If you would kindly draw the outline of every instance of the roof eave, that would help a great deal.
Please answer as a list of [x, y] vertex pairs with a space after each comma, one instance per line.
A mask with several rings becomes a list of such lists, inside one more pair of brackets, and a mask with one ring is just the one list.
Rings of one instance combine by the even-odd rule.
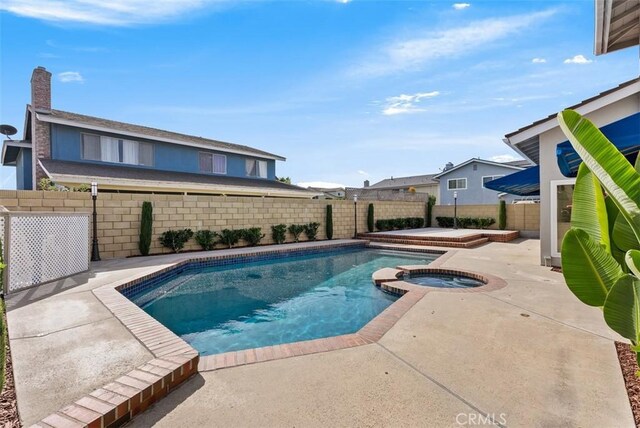
[[214, 147], [207, 144], [201, 144], [173, 139], [160, 137], [118, 129], [98, 126], [89, 124], [82, 122], [58, 118], [52, 115], [36, 111], [36, 116], [38, 120], [45, 122], [105, 132], [147, 139], [147, 140], [158, 141], [187, 146], [200, 148], [228, 153], [238, 154], [258, 158], [282, 161], [286, 161], [285, 157], [269, 153], [253, 153], [249, 151], [237, 150], [219, 147]]
[[438, 179], [443, 176], [448, 174], [456, 170], [474, 162], [484, 163], [488, 165], [499, 166], [506, 168], [517, 170], [521, 170], [525, 169], [525, 168], [508, 165], [497, 162], [490, 161], [476, 158], [472, 158], [447, 170], [446, 170], [441, 173], [434, 176], [434, 179]]

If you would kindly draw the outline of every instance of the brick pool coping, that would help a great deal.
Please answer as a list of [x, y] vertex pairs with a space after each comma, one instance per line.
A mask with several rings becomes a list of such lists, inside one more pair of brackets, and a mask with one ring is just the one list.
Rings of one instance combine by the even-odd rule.
[[[255, 248], [250, 251], [213, 255], [209, 253], [201, 255], [191, 254], [186, 258], [149, 274], [99, 287], [92, 292], [152, 355], [153, 359], [37, 422], [34, 427], [92, 427], [100, 428], [122, 425], [160, 399], [199, 371], [209, 371], [255, 363], [360, 346], [377, 342], [410, 309], [428, 293], [434, 290], [405, 283], [397, 278], [380, 284], [382, 289], [402, 296], [356, 333], [206, 356], [199, 356], [198, 352], [186, 342], [145, 312], [122, 293], [139, 285], [190, 263], [207, 262], [295, 253], [299, 251], [310, 252], [317, 250], [369, 246], [369, 241], [350, 241], [330, 243], [325, 241], [303, 247]], [[371, 244], [371, 248], [423, 253], [440, 255], [425, 269], [435, 270], [456, 252], [390, 246], [378, 247]], [[486, 284], [502, 281], [506, 285], [501, 279], [495, 277]], [[483, 286], [481, 291], [488, 291], [487, 286]], [[422, 269], [428, 265], [419, 265]]]

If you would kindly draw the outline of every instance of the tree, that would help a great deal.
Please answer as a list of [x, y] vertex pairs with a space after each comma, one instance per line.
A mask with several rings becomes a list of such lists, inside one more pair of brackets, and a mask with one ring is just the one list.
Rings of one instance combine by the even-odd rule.
[[283, 183], [290, 184], [291, 184], [291, 180], [290, 177], [276, 177], [277, 181], [279, 181]]

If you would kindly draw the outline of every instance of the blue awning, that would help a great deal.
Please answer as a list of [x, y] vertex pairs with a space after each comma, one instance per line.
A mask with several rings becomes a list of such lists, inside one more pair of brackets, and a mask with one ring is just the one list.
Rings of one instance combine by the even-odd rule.
[[[640, 149], [640, 113], [635, 114], [600, 128], [603, 134], [626, 156], [631, 156], [637, 153]], [[557, 162], [562, 174], [567, 177], [575, 177], [582, 161], [568, 140], [557, 146], [556, 150]]]
[[485, 187], [497, 191], [522, 196], [539, 196], [540, 192], [540, 175], [539, 166], [534, 166], [485, 183]]

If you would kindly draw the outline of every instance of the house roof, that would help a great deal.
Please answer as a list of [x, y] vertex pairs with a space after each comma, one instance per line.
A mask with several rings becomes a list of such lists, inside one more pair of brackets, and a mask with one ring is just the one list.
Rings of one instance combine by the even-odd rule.
[[46, 174], [55, 182], [64, 185], [68, 184], [75, 185], [83, 183], [97, 182], [101, 188], [167, 192], [207, 193], [212, 194], [243, 195], [294, 197], [310, 198], [318, 194], [306, 189], [274, 180], [242, 178], [218, 175], [213, 175], [166, 171], [126, 166], [107, 165], [46, 159], [38, 159]]
[[[504, 142], [519, 153], [537, 164], [539, 163], [539, 135], [557, 126], [557, 112], [542, 119], [536, 121], [513, 132], [506, 134]], [[575, 110], [582, 114], [586, 114], [613, 103], [631, 95], [640, 92], [640, 77], [622, 83], [615, 87], [593, 96], [567, 108]]]
[[473, 158], [444, 171], [433, 177], [438, 180], [441, 177], [472, 163], [481, 163], [489, 165], [498, 166], [515, 170], [521, 170], [525, 168], [504, 163], [496, 162], [482, 159], [478, 158]]
[[622, 49], [639, 44], [640, 38], [640, 0], [596, 0], [595, 51], [596, 55], [604, 54]]
[[184, 145], [194, 146], [219, 151], [253, 156], [257, 157], [285, 161], [284, 157], [247, 146], [215, 140], [138, 125], [58, 110], [53, 109], [48, 111], [36, 110], [37, 118], [42, 121], [52, 123], [73, 126], [100, 131], [116, 133], [135, 137]]
[[436, 185], [439, 183], [434, 180], [435, 174], [424, 175], [401, 177], [392, 177], [381, 181], [365, 188], [366, 189], [372, 189], [376, 190], [402, 188], [415, 186]]

